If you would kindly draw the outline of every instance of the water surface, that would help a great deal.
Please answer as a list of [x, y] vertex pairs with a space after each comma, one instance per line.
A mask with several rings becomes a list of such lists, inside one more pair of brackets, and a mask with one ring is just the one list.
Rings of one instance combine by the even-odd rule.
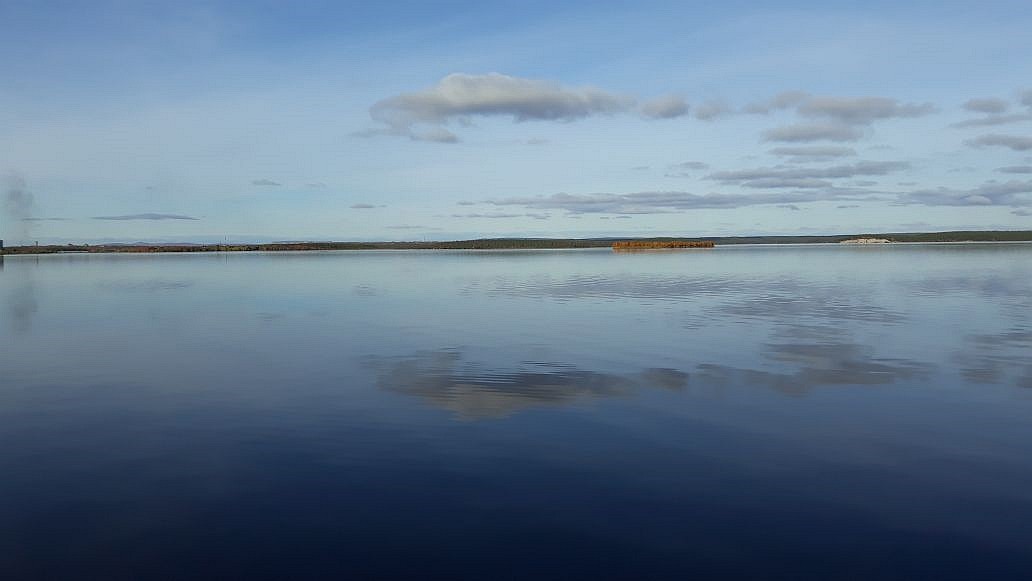
[[670, 578], [1022, 578], [1032, 574], [1032, 244], [722, 247], [713, 250], [613, 253], [607, 250], [434, 252], [405, 251], [168, 255], [67, 255], [4, 257], [0, 276], [0, 566], [5, 578]]

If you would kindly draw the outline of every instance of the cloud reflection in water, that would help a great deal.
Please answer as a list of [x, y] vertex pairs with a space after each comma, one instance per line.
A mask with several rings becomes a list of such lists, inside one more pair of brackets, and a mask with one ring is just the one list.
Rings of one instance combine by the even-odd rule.
[[783, 343], [765, 345], [764, 357], [774, 362], [791, 365], [794, 369], [774, 371], [737, 367], [719, 364], [703, 364], [698, 366], [698, 380], [702, 383], [710, 383], [722, 386], [735, 385], [766, 388], [790, 395], [804, 395], [815, 388], [830, 386], [886, 385], [927, 375], [929, 369], [927, 365], [907, 359], [874, 357], [864, 346], [847, 343]]
[[459, 418], [473, 420], [505, 417], [532, 407], [562, 405], [580, 400], [631, 395], [644, 388], [682, 389], [688, 383], [688, 374], [678, 370], [665, 368], [647, 369], [632, 375], [618, 375], [585, 370], [571, 365], [543, 362], [525, 362], [511, 370], [484, 370], [478, 365], [463, 362], [461, 353], [456, 350], [439, 350], [397, 359], [373, 359], [372, 364], [378, 373], [378, 386], [385, 390], [421, 398], [429, 404], [452, 411]]

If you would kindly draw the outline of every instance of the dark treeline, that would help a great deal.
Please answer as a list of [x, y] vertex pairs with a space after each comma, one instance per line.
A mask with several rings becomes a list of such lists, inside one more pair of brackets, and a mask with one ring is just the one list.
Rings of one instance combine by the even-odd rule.
[[137, 253], [275, 251], [356, 250], [425, 250], [514, 249], [565, 249], [610, 247], [617, 243], [630, 243], [637, 246], [674, 246], [702, 241], [712, 242], [718, 245], [743, 244], [779, 244], [834, 243], [857, 238], [883, 238], [895, 242], [1003, 242], [1032, 241], [1032, 231], [956, 231], [929, 233], [873, 233], [821, 236], [759, 236], [682, 238], [678, 237], [561, 239], [557, 238], [498, 238], [452, 241], [372, 242], [301, 242], [258, 244], [157, 244], [48, 245], [16, 246], [6, 248], [4, 254], [45, 254], [75, 252], [96, 253]]

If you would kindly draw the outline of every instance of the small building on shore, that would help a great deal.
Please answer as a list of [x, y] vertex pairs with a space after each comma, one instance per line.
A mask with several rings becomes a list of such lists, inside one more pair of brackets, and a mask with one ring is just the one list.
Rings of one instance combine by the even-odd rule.
[[891, 240], [883, 238], [857, 238], [840, 241], [841, 244], [882, 244], [891, 243]]

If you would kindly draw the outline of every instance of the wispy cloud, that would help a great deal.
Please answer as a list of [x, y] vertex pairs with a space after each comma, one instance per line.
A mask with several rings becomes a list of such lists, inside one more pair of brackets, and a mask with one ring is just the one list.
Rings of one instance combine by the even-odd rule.
[[485, 219], [495, 219], [518, 218], [528, 217], [536, 219], [546, 219], [550, 218], [550, 214], [534, 213], [479, 213], [453, 214], [450, 216], [454, 218]]
[[1032, 180], [1024, 181], [1013, 180], [1006, 182], [988, 182], [976, 188], [970, 189], [958, 189], [944, 188], [920, 190], [905, 193], [900, 196], [900, 201], [905, 204], [918, 204], [932, 206], [995, 206], [1026, 207], [1032, 205]]
[[895, 161], [862, 161], [855, 163], [820, 168], [814, 167], [770, 167], [714, 172], [706, 178], [724, 183], [734, 183], [744, 187], [763, 188], [791, 187], [798, 188], [817, 188], [826, 187], [831, 184], [822, 180], [863, 176], [879, 176], [908, 169], [911, 165], [907, 162]]
[[[699, 171], [709, 169], [709, 164], [699, 161], [687, 161], [669, 166], [666, 175], [668, 177], [690, 177], [695, 175]], [[648, 166], [634, 169], [648, 169]]]
[[1032, 165], [1024, 165], [1020, 166], [1009, 166], [997, 168], [996, 172], [1002, 173], [1013, 174], [1032, 174]]
[[641, 107], [641, 112], [644, 117], [651, 119], [669, 119], [681, 117], [688, 114], [690, 108], [688, 103], [683, 97], [676, 95], [666, 95], [644, 103]]
[[251, 181], [252, 185], [259, 186], [281, 186], [282, 184], [278, 182], [268, 179], [257, 179]]
[[867, 125], [878, 120], [897, 118], [911, 118], [926, 115], [936, 110], [932, 103], [902, 103], [895, 99], [883, 97], [810, 97], [799, 104], [797, 111], [801, 116], [825, 118], [851, 125]]
[[574, 194], [561, 193], [548, 196], [502, 198], [486, 202], [498, 206], [520, 206], [532, 209], [565, 211], [574, 214], [656, 214], [680, 212], [699, 209], [729, 209], [751, 206], [802, 203], [833, 199], [866, 199], [870, 195], [861, 191], [828, 187], [826, 190], [809, 192], [785, 192], [761, 195], [712, 193], [703, 195], [677, 191], [638, 192], [619, 194], [608, 193]]
[[830, 159], [850, 156], [854, 156], [858, 153], [851, 147], [824, 145], [816, 146], [790, 146], [778, 147], [768, 150], [770, 154], [789, 158], [788, 161], [798, 163], [803, 162], [826, 161]]
[[718, 100], [711, 100], [697, 106], [694, 111], [694, 118], [704, 121], [711, 121], [734, 113], [734, 109], [731, 105], [724, 101]]
[[379, 207], [373, 204], [363, 203], [357, 203], [350, 206], [351, 209], [373, 209]]
[[864, 134], [860, 129], [839, 123], [800, 123], [769, 129], [762, 134], [765, 141], [780, 142], [809, 142], [820, 141], [847, 142], [858, 141]]
[[963, 109], [973, 112], [991, 114], [998, 114], [1003, 113], [1008, 110], [1009, 104], [1006, 100], [997, 98], [975, 98], [967, 101], [962, 105]]
[[996, 146], [1005, 147], [1017, 151], [1025, 151], [1032, 150], [1032, 137], [996, 134], [987, 134], [976, 138], [965, 141], [967, 145], [975, 147], [986, 146]]
[[808, 93], [801, 91], [788, 91], [779, 94], [767, 100], [748, 104], [743, 108], [743, 112], [753, 114], [765, 114], [794, 107], [809, 97]]
[[970, 119], [952, 124], [951, 127], [957, 128], [988, 127], [1023, 122], [1032, 120], [1032, 115], [1026, 114], [1008, 114], [1004, 115], [988, 115], [980, 118]]
[[140, 214], [123, 215], [107, 216], [99, 216], [91, 218], [97, 220], [122, 221], [147, 220], [151, 221], [172, 220], [200, 220], [197, 218], [184, 215], [172, 214], [150, 213], [144, 213]]

